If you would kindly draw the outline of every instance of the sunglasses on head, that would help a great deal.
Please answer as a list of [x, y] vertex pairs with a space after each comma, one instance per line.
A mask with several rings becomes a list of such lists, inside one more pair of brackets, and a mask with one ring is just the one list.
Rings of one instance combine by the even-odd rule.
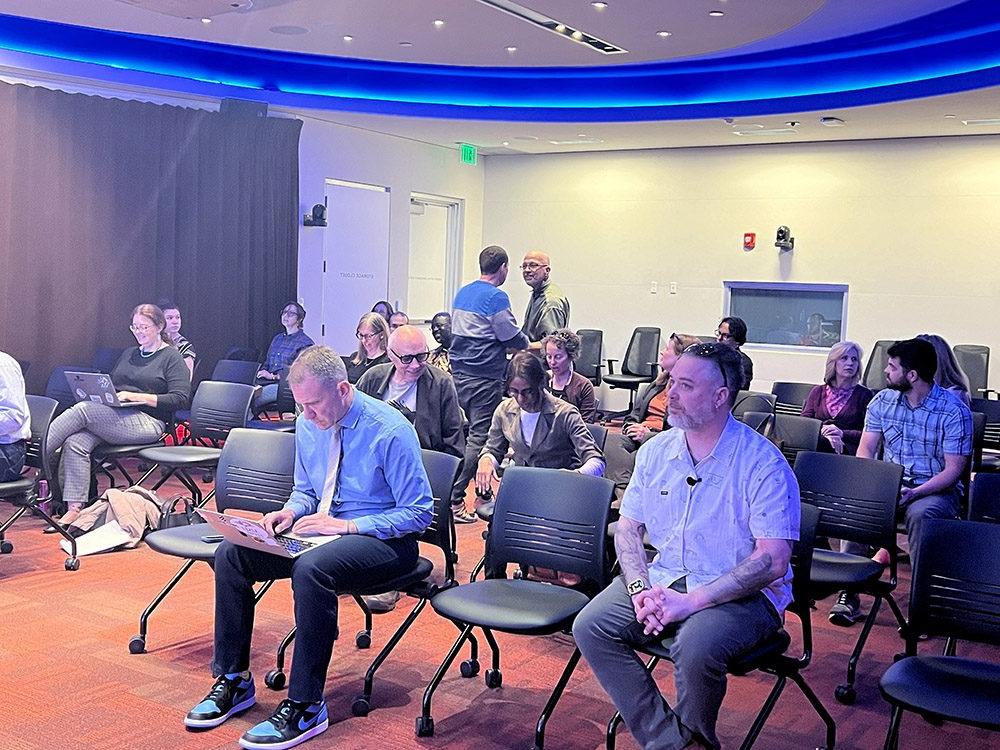
[[722, 378], [724, 387], [729, 388], [729, 383], [719, 358], [722, 353], [730, 350], [724, 344], [718, 343], [697, 343], [689, 346], [684, 350], [684, 354], [690, 354], [699, 357], [712, 360], [716, 365]]

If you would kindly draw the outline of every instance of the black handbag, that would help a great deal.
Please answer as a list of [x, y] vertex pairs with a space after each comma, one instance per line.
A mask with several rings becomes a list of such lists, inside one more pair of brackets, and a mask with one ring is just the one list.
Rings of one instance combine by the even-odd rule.
[[197, 513], [191, 499], [183, 495], [178, 495], [162, 503], [160, 518], [159, 529], [167, 529], [196, 524], [205, 523], [204, 519]]

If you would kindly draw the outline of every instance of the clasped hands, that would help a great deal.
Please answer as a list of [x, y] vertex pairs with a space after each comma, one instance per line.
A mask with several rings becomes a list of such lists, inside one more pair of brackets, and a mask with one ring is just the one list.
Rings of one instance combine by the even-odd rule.
[[263, 528], [272, 534], [278, 534], [291, 529], [294, 533], [304, 536], [321, 536], [343, 535], [352, 533], [353, 522], [335, 518], [327, 513], [315, 513], [303, 516], [296, 521], [294, 515], [290, 510], [283, 509], [265, 514], [261, 521]]
[[636, 616], [636, 620], [644, 625], [644, 635], [660, 634], [668, 624], [679, 622], [685, 619], [696, 611], [689, 594], [679, 592], [667, 587], [654, 585], [651, 589], [645, 590], [633, 596], [632, 601]]

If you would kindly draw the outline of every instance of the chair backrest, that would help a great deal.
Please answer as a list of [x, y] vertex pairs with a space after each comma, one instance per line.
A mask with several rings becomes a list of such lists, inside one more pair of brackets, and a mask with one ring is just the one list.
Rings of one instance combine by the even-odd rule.
[[830, 453], [800, 452], [796, 458], [794, 469], [803, 502], [820, 508], [822, 514], [817, 531], [817, 535], [858, 542], [890, 551], [893, 567], [895, 563], [896, 537], [895, 516], [903, 469], [899, 464]]
[[972, 471], [977, 472], [981, 470], [984, 444], [986, 420], [986, 416], [979, 412], [972, 412], [973, 428], [973, 452], [970, 460], [966, 465], [963, 475], [964, 487], [968, 490]]
[[751, 411], [760, 412], [765, 411], [770, 412], [774, 412], [775, 408], [776, 398], [773, 394], [749, 390], [740, 390], [737, 395], [732, 411], [735, 418], [742, 420], [745, 414]]
[[190, 431], [193, 439], [217, 441], [225, 440], [231, 429], [246, 426], [255, 387], [245, 384], [210, 381], [203, 381], [198, 387], [191, 406]]
[[25, 462], [26, 466], [44, 471], [44, 446], [50, 424], [58, 408], [58, 402], [52, 398], [28, 394], [26, 400], [30, 415], [30, 422], [31, 436], [27, 444]]
[[593, 423], [587, 423], [587, 426], [600, 451], [604, 454], [608, 430], [607, 432], [607, 428], [599, 424]]
[[798, 416], [765, 412], [747, 411], [743, 417], [744, 424], [778, 442], [780, 450], [793, 465], [799, 452], [806, 451], [817, 451], [822, 423], [816, 419]]
[[44, 395], [58, 402], [57, 413], [73, 406], [76, 402], [66, 378], [66, 372], [98, 372], [95, 368], [87, 366], [63, 365], [58, 365], [52, 368], [47, 383]]
[[112, 370], [118, 362], [125, 348], [120, 347], [113, 347], [101, 346], [96, 349], [91, 361], [91, 365], [95, 371], [110, 374]]
[[990, 473], [978, 473], [972, 483], [967, 520], [996, 523], [1000, 523], [1000, 474]]
[[884, 370], [888, 363], [888, 350], [895, 342], [891, 340], [879, 340], [874, 343], [865, 367], [862, 384], [874, 392], [886, 387]]
[[914, 562], [907, 633], [908, 652], [913, 653], [918, 635], [945, 636], [991, 644], [1000, 645], [1000, 594], [997, 589], [1000, 578], [1000, 525], [988, 523], [947, 519], [927, 519], [924, 523], [919, 551]]
[[216, 364], [211, 377], [212, 381], [239, 383], [253, 385], [256, 377], [256, 373], [259, 369], [258, 363], [254, 361], [231, 359], [220, 359]]
[[771, 392], [776, 399], [774, 412], [781, 414], [801, 415], [802, 410], [806, 400], [815, 385], [807, 383], [778, 381], [773, 383]]
[[275, 406], [275, 410], [280, 415], [288, 413], [295, 414], [296, 406], [293, 394], [287, 379], [287, 369], [279, 374], [278, 387]]
[[971, 396], [979, 397], [987, 387], [990, 352], [990, 347], [982, 345], [968, 344], [955, 345], [952, 349], [958, 363], [969, 379]]
[[223, 359], [251, 361], [249, 362], [257, 363], [261, 362], [259, 349], [248, 347], [232, 346], [226, 352]]
[[606, 553], [607, 526], [614, 486], [610, 480], [556, 469], [513, 466], [505, 471], [496, 499], [486, 555], [488, 567], [498, 568], [510, 563], [536, 566], [578, 575], [597, 591], [605, 587], [608, 575]]
[[445, 562], [445, 579], [450, 582], [455, 580], [454, 564], [456, 559], [454, 554], [455, 544], [454, 518], [451, 509], [450, 497], [462, 460], [454, 455], [423, 449], [421, 451], [423, 464], [429, 480], [434, 501], [434, 514], [431, 524], [420, 536], [419, 541], [441, 547]]
[[799, 540], [794, 543], [791, 560], [791, 566], [793, 571], [792, 588], [793, 601], [788, 608], [800, 621], [803, 639], [801, 661], [806, 665], [811, 658], [812, 644], [811, 611], [811, 571], [816, 533], [821, 516], [819, 508], [802, 502], [800, 509], [800, 519]]
[[971, 406], [973, 413], [982, 413], [985, 419], [983, 441], [983, 448], [995, 450], [1000, 450], [1000, 401], [990, 400], [982, 398], [973, 398]]
[[577, 359], [574, 363], [574, 369], [589, 380], [597, 387], [601, 382], [602, 370], [601, 366], [603, 354], [603, 331], [595, 329], [580, 329], [576, 331], [580, 339], [580, 347]]
[[633, 332], [622, 361], [622, 374], [654, 377], [658, 362], [661, 330], [657, 327], [636, 327]]
[[293, 484], [295, 457], [295, 435], [290, 433], [238, 428], [230, 431], [221, 455], [216, 473], [216, 504], [219, 511], [234, 509], [266, 513], [280, 509], [289, 498]]
[[30, 368], [31, 362], [27, 360], [16, 359], [21, 371], [23, 378], [27, 373]]

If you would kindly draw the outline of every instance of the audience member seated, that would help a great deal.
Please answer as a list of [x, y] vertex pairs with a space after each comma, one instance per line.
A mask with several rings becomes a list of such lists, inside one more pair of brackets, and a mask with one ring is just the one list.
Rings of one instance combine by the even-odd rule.
[[25, 385], [21, 368], [17, 361], [5, 352], [0, 351], [0, 483], [15, 481], [19, 478], [24, 465], [27, 444], [31, 436], [29, 411], [26, 399]]
[[406, 313], [400, 310], [401, 311], [395, 311], [388, 319], [389, 329], [390, 333], [402, 326], [409, 325], [409, 319]]
[[191, 384], [190, 374], [181, 355], [170, 341], [162, 311], [153, 304], [141, 304], [134, 309], [130, 328], [138, 345], [125, 350], [110, 374], [119, 398], [125, 406], [118, 408], [91, 401], [81, 401], [55, 419], [49, 429], [47, 447], [52, 467], [57, 465], [56, 452], [61, 449], [56, 475], [48, 479], [56, 486], [68, 510], [58, 521], [66, 526], [74, 521], [89, 498], [92, 452], [100, 444], [137, 444], [152, 443], [161, 437], [176, 410], [188, 408]]
[[824, 347], [828, 347], [836, 343], [839, 337], [839, 325], [837, 330], [831, 330], [828, 323], [823, 315], [819, 313], [814, 313], [808, 316], [806, 331], [796, 343], [803, 346]]
[[392, 305], [387, 301], [383, 300], [375, 303], [371, 311], [380, 315], [387, 321], [389, 320], [394, 312]]
[[[575, 641], [601, 685], [616, 705], [638, 745], [644, 748], [720, 748], [716, 725], [727, 682], [727, 666], [733, 658], [750, 650], [781, 626], [783, 610], [792, 602], [790, 553], [799, 533], [800, 498], [796, 479], [784, 457], [771, 442], [731, 416], [741, 377], [741, 359], [730, 348], [713, 342], [688, 348], [673, 368], [670, 395], [670, 431], [639, 449], [635, 471], [625, 493], [615, 534], [615, 545], [622, 574], [580, 612], [572, 628]], [[636, 645], [657, 641], [670, 650], [677, 699], [672, 707], [666, 703], [653, 677], [634, 651]], [[649, 562], [644, 542], [645, 534], [658, 554]]]
[[283, 307], [280, 318], [285, 331], [275, 335], [270, 344], [265, 361], [257, 374], [258, 384], [264, 387], [254, 398], [253, 407], [254, 413], [259, 412], [277, 400], [278, 382], [281, 372], [286, 371], [301, 350], [314, 344], [313, 340], [305, 334], [302, 328], [306, 314], [305, 308], [293, 300]]
[[743, 380], [740, 387], [744, 390], [750, 390], [753, 377], [753, 362], [741, 348], [746, 342], [748, 330], [745, 321], [737, 317], [724, 317], [719, 325], [716, 334], [718, 343], [724, 343], [739, 352], [743, 367]]
[[[857, 455], [863, 458], [877, 458], [880, 444], [882, 448], [882, 459], [903, 466], [903, 481], [898, 507], [905, 522], [911, 559], [917, 559], [924, 519], [932, 518], [957, 518], [963, 488], [961, 478], [972, 450], [973, 432], [971, 412], [962, 400], [933, 381], [938, 364], [934, 346], [926, 340], [910, 339], [896, 342], [887, 350], [888, 363], [885, 369], [887, 388], [878, 392], [869, 404]], [[835, 625], [848, 626], [864, 617], [858, 596], [842, 592], [828, 616]], [[863, 545], [842, 540], [841, 550], [855, 554], [870, 554]], [[888, 563], [887, 551], [879, 550], [874, 557], [878, 562]]]
[[347, 371], [348, 382], [355, 385], [364, 373], [375, 366], [389, 363], [389, 359], [386, 353], [388, 342], [388, 325], [387, 320], [377, 313], [371, 312], [363, 315], [359, 321], [356, 333], [359, 343], [357, 352], [352, 356], [344, 358]]
[[361, 377], [357, 384], [359, 390], [375, 398], [381, 399], [396, 408], [414, 425], [422, 448], [463, 457], [465, 444], [461, 413], [454, 384], [450, 376], [439, 369], [429, 366], [429, 353], [424, 333], [413, 326], [406, 325], [398, 328], [390, 334], [388, 352], [390, 363], [374, 366]]
[[686, 348], [700, 342], [697, 337], [682, 334], [672, 333], [666, 344], [660, 349], [659, 362], [660, 371], [654, 381], [646, 386], [638, 398], [631, 413], [626, 417], [623, 423], [621, 439], [623, 448], [628, 452], [634, 452], [653, 435], [669, 428], [667, 420], [669, 410], [668, 403], [668, 385], [671, 370]]
[[959, 364], [950, 345], [940, 336], [932, 334], [920, 334], [916, 338], [929, 342], [934, 347], [937, 358], [937, 367], [934, 377], [934, 382], [960, 399], [971, 408], [971, 389], [968, 377]]
[[508, 370], [507, 387], [510, 397], [503, 400], [494, 413], [486, 442], [481, 452], [475, 479], [477, 493], [488, 494], [502, 462], [511, 449], [513, 465], [574, 470], [587, 475], [603, 476], [605, 465], [603, 455], [577, 409], [546, 391], [547, 374], [539, 358], [530, 352], [522, 351], [513, 356]]
[[432, 336], [439, 346], [431, 352], [429, 360], [430, 364], [450, 374], [451, 370], [449, 351], [452, 340], [452, 318], [449, 312], [438, 312], [431, 320], [430, 329]]
[[872, 391], [860, 384], [863, 355], [859, 345], [849, 341], [842, 341], [832, 346], [827, 358], [823, 385], [816, 385], [807, 397], [801, 415], [823, 421], [819, 446], [820, 450], [849, 455], [856, 455], [864, 424], [866, 409], [873, 396]]
[[548, 385], [551, 394], [576, 407], [579, 411], [585, 422], [597, 422], [597, 412], [594, 386], [588, 379], [575, 371], [573, 363], [579, 355], [580, 339], [578, 335], [567, 329], [559, 329], [548, 335], [542, 341], [543, 352], [550, 370]]
[[190, 341], [180, 333], [182, 322], [181, 312], [176, 304], [168, 300], [162, 300], [158, 305], [163, 312], [166, 323], [166, 331], [173, 345], [181, 355], [193, 378], [193, 376], [197, 355]]

